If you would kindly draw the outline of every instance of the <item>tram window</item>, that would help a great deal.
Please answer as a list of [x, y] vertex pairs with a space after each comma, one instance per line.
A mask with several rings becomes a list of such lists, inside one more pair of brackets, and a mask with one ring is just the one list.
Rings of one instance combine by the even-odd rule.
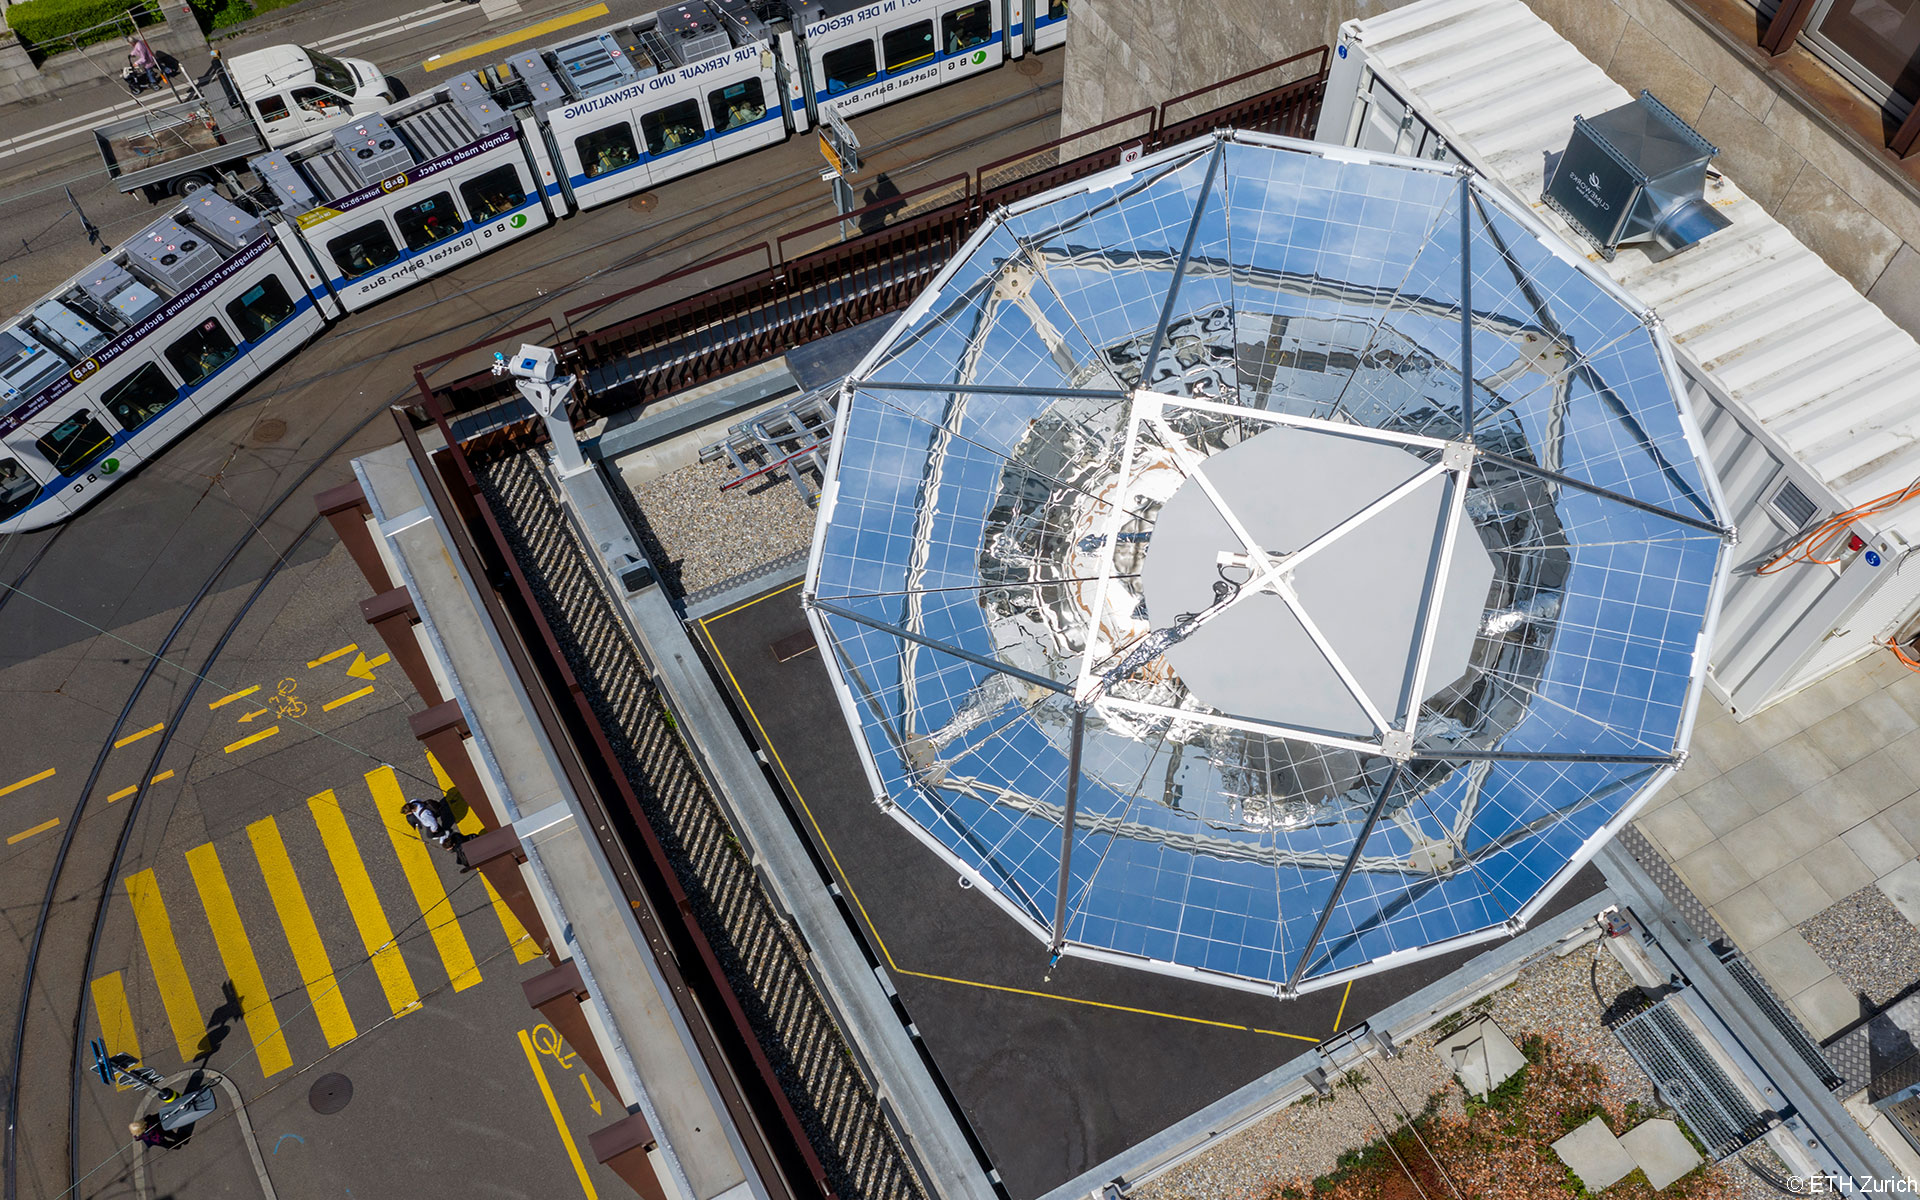
[[577, 138], [575, 144], [584, 173], [589, 178], [594, 178], [633, 164], [639, 159], [630, 124], [622, 122]]
[[89, 409], [79, 409], [35, 443], [60, 476], [70, 475], [88, 463], [111, 443], [111, 435]]
[[228, 303], [226, 311], [245, 340], [254, 342], [294, 313], [294, 305], [280, 280], [274, 276], [269, 276]]
[[451, 193], [443, 192], [395, 212], [394, 219], [409, 249], [420, 250], [462, 231], [463, 223], [455, 209]]
[[992, 35], [991, 15], [987, 3], [975, 3], [945, 15], [942, 19], [945, 53], [955, 54], [989, 41]]
[[928, 20], [900, 29], [887, 32], [882, 35], [882, 46], [888, 72], [897, 72], [932, 58], [935, 52], [934, 28], [932, 20]]
[[28, 506], [38, 495], [41, 486], [28, 472], [17, 458], [0, 459], [0, 519], [9, 518]]
[[754, 77], [709, 93], [709, 107], [715, 132], [720, 133], [752, 123], [765, 115], [764, 95], [760, 78]]
[[216, 371], [237, 353], [234, 341], [216, 319], [208, 318], [186, 336], [170, 344], [165, 351], [165, 356], [188, 385], [196, 384]]
[[176, 400], [177, 390], [154, 363], [146, 363], [127, 378], [105, 390], [102, 398], [103, 406], [130, 433], [158, 415]]
[[1068, 16], [1068, 0], [1049, 0], [1048, 9], [1048, 20], [1057, 20]]
[[383, 268], [401, 256], [387, 227], [381, 222], [375, 221], [363, 225], [327, 242], [329, 253], [349, 280]]
[[871, 41], [863, 41], [826, 52], [820, 60], [829, 95], [845, 91], [875, 78], [877, 74], [874, 46]]
[[488, 220], [520, 206], [526, 199], [517, 171], [511, 166], [502, 166], [461, 185], [461, 194], [474, 221], [479, 222]]
[[689, 99], [643, 115], [640, 123], [649, 155], [656, 156], [702, 140], [706, 135], [700, 119], [697, 101]]

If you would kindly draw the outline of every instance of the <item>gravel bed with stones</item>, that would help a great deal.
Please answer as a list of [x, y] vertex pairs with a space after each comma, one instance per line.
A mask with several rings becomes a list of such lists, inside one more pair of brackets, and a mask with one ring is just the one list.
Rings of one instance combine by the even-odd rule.
[[[1443, 1112], [1461, 1112], [1461, 1092], [1432, 1048], [1437, 1039], [1431, 1033], [1418, 1038], [1397, 1061], [1368, 1063], [1365, 1087], [1338, 1086], [1331, 1101], [1310, 1097], [1268, 1117], [1177, 1168], [1140, 1185], [1129, 1194], [1145, 1200], [1260, 1200], [1294, 1178], [1309, 1180], [1333, 1170], [1342, 1152], [1359, 1147], [1382, 1134], [1381, 1121], [1398, 1126], [1397, 1100], [1417, 1112], [1432, 1093], [1444, 1089]], [[1631, 1100], [1649, 1108], [1657, 1107], [1651, 1083], [1602, 1020], [1613, 1008], [1632, 1004], [1639, 993], [1611, 955], [1597, 944], [1528, 968], [1515, 984], [1494, 994], [1481, 1006], [1517, 1044], [1530, 1032], [1551, 1035], [1576, 1056], [1599, 1065], [1607, 1079], [1602, 1101], [1616, 1114]], [[1755, 1200], [1774, 1195], [1762, 1181], [1736, 1163], [1728, 1163], [1728, 1177], [1742, 1194]], [[1762, 1144], [1745, 1153], [1776, 1174], [1785, 1170]]]
[[723, 492], [720, 487], [735, 476], [729, 463], [697, 464], [658, 476], [633, 491], [643, 522], [642, 543], [668, 585], [683, 595], [724, 583], [809, 548], [816, 514], [785, 475]]
[[1920, 933], [1876, 885], [1868, 885], [1837, 902], [1802, 923], [1798, 928], [1810, 947], [1856, 992], [1865, 994], [1877, 1005], [1885, 1005], [1920, 975]]

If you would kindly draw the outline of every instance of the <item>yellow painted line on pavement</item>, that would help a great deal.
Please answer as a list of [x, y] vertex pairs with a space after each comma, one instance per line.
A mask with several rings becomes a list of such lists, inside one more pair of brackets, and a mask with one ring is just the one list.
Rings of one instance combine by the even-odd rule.
[[386, 829], [455, 991], [461, 991], [482, 981], [475, 959], [460, 927], [426, 841], [399, 815], [405, 798], [391, 767], [383, 766], [365, 775], [379, 819]]
[[125, 884], [146, 950], [155, 985], [160, 994], [182, 1061], [191, 1061], [198, 1056], [207, 1030], [203, 1014], [194, 996], [153, 871], [148, 869], [127, 877]]
[[[136, 1031], [121, 972], [114, 971], [91, 981], [91, 991], [102, 1040], [110, 1057], [125, 1053], [136, 1060], [141, 1057]], [[126, 1091], [130, 1086], [115, 1082], [116, 1091]]]
[[[139, 790], [139, 785], [133, 785], [114, 792], [107, 797], [107, 802], [111, 803], [132, 795]], [[149, 784], [156, 784], [174, 776], [175, 772], [171, 770], [167, 770], [156, 775], [150, 779]]]
[[393, 1014], [397, 1016], [419, 1007], [419, 996], [335, 794], [329, 789], [310, 798], [308, 803], [366, 951], [380, 981]]
[[310, 670], [347, 654], [357, 652], [357, 642], [332, 651], [306, 664]]
[[356, 1037], [356, 1029], [340, 991], [339, 985], [316, 923], [274, 819], [270, 816], [247, 826], [258, 864], [329, 1047], [337, 1047]]
[[122, 748], [132, 743], [159, 732], [165, 728], [164, 723], [157, 723], [147, 728], [116, 740], [113, 744], [114, 749]]
[[276, 735], [279, 731], [277, 724], [264, 730], [241, 739], [224, 747], [224, 752], [229, 754]]
[[257, 692], [261, 689], [256, 685], [224, 697], [209, 704], [209, 709], [217, 709], [225, 705], [244, 698]]
[[538, 1055], [526, 1030], [518, 1031], [519, 1040], [538, 1084], [587, 1200], [597, 1200], [597, 1194], [574, 1139], [539, 1060]]
[[0, 796], [5, 796], [56, 774], [56, 768], [49, 768], [34, 775], [7, 786], [0, 788]]
[[371, 694], [376, 690], [373, 686], [367, 686], [334, 700], [322, 704], [323, 711], [331, 711], [364, 696]]
[[602, 3], [525, 27], [494, 38], [434, 56], [422, 63], [423, 69], [430, 71], [441, 69], [561, 29], [610, 14], [607, 5]]
[[25, 840], [59, 825], [60, 819], [56, 817], [21, 832], [8, 837], [7, 844], [12, 845]]
[[209, 842], [190, 849], [185, 855], [227, 976], [238, 995], [243, 1018], [256, 1051], [256, 1059], [265, 1077], [292, 1067], [292, 1057], [264, 979], [214, 847]]

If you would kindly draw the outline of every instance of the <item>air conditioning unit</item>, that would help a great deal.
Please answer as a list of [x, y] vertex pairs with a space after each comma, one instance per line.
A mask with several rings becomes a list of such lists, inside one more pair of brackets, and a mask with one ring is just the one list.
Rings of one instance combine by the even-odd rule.
[[733, 44], [718, 16], [701, 0], [689, 1], [661, 9], [656, 14], [657, 26], [681, 65], [695, 63], [731, 49]]
[[74, 360], [84, 359], [107, 341], [106, 334], [78, 313], [56, 300], [49, 300], [35, 307], [32, 312], [34, 322], [47, 339]]
[[238, 251], [266, 235], [266, 221], [249, 213], [211, 189], [203, 188], [186, 198], [183, 208], [195, 228], [212, 233], [232, 251]]
[[249, 159], [248, 166], [268, 187], [279, 206], [296, 213], [309, 211], [320, 203], [320, 197], [287, 157], [281, 154], [268, 154]]
[[509, 59], [513, 72], [528, 90], [530, 102], [536, 110], [541, 111], [570, 101], [572, 97], [564, 83], [557, 79], [542, 56], [537, 52], [529, 51]]
[[190, 230], [170, 219], [163, 220], [124, 244], [129, 260], [154, 279], [176, 292], [184, 289], [221, 264], [223, 257], [214, 241], [201, 232]]
[[1704, 196], [1707, 167], [1718, 151], [1644, 89], [1636, 101], [1591, 118], [1576, 117], [1570, 143], [1551, 173], [1542, 199], [1611, 261], [1619, 245], [1649, 241], [1674, 254], [1731, 224]]
[[66, 372], [68, 364], [52, 351], [19, 327], [0, 330], [0, 398], [9, 401], [34, 394]]
[[107, 260], [96, 265], [80, 282], [81, 290], [97, 304], [116, 314], [129, 325], [161, 304], [160, 296], [133, 276], [115, 261]]
[[398, 133], [379, 114], [370, 114], [334, 130], [334, 140], [339, 153], [365, 185], [376, 184], [415, 165], [413, 155]]

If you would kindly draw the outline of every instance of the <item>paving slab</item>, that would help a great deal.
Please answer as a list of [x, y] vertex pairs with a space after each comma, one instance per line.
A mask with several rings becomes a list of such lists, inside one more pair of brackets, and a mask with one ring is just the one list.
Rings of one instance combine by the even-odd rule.
[[1777, 908], [1788, 924], [1797, 925], [1829, 907], [1836, 900], [1801, 862], [1793, 862], [1761, 879], [1757, 885]]
[[1861, 999], [1843, 979], [1836, 974], [1830, 975], [1790, 999], [1815, 1040], [1823, 1040], [1858, 1020], [1863, 1015]]
[[1700, 900], [1711, 907], [1753, 883], [1754, 879], [1724, 843], [1716, 841], [1674, 863], [1677, 872]]
[[1823, 890], [1836, 901], [1872, 884], [1879, 873], [1868, 867], [1845, 839], [1835, 839], [1824, 843], [1798, 861], [1819, 883]]
[[1640, 818], [1640, 826], [1647, 835], [1654, 839], [1671, 860], [1684, 857], [1714, 840], [1714, 833], [1700, 818], [1691, 805], [1676, 800]]
[[1759, 817], [1762, 813], [1747, 796], [1724, 775], [1701, 785], [1686, 797], [1686, 803], [1716, 835], [1724, 835]]
[[1713, 915], [1741, 948], [1759, 947], [1793, 927], [1793, 923], [1787, 919], [1761, 884], [1752, 884], [1714, 907]]
[[1832, 973], [1831, 968], [1816, 954], [1798, 932], [1790, 930], [1760, 946], [1749, 950], [1749, 956], [1757, 962], [1776, 989], [1788, 995], [1798, 995]]
[[1702, 1157], [1675, 1122], [1667, 1119], [1651, 1119], [1643, 1122], [1620, 1137], [1620, 1142], [1655, 1190], [1664, 1189], [1700, 1165]]
[[1614, 1135], [1601, 1118], [1596, 1116], [1553, 1143], [1552, 1147], [1563, 1163], [1574, 1173], [1589, 1192], [1598, 1192], [1616, 1182], [1636, 1168], [1637, 1164], [1632, 1155]]
[[1841, 840], [1876, 878], [1890, 874], [1903, 865], [1915, 861], [1914, 849], [1883, 813], [1845, 833]]

